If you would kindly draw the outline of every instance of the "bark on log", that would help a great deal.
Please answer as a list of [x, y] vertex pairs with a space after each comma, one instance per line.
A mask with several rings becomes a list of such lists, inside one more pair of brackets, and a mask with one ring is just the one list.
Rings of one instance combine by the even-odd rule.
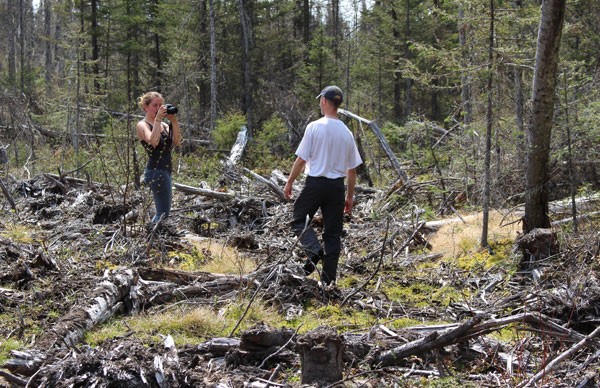
[[341, 336], [331, 328], [325, 327], [318, 327], [317, 329], [300, 337], [296, 345], [296, 350], [300, 353], [301, 365], [301, 384], [314, 384], [318, 386], [322, 384], [330, 384], [342, 380], [343, 376], [343, 366], [342, 359], [344, 351], [344, 343]]

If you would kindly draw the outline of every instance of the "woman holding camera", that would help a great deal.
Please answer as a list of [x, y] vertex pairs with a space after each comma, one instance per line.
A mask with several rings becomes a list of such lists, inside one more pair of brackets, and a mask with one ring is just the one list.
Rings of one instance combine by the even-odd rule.
[[[177, 109], [171, 106], [165, 105], [162, 95], [157, 92], [148, 92], [139, 97], [138, 103], [145, 113], [145, 117], [136, 124], [137, 135], [148, 154], [148, 161], [144, 173], [144, 182], [150, 187], [155, 205], [156, 213], [151, 222], [155, 223], [169, 216], [172, 199], [172, 182], [171, 178], [172, 168], [172, 149], [180, 144], [182, 140], [180, 129], [176, 115]], [[169, 120], [169, 124], [162, 121], [165, 117]]]

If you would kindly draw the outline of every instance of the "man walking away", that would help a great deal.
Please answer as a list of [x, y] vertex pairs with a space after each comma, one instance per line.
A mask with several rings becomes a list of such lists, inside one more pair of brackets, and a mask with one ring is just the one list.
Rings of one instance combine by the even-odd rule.
[[[324, 88], [317, 97], [323, 117], [308, 124], [303, 137], [296, 151], [297, 156], [283, 191], [287, 198], [291, 198], [293, 183], [306, 166], [306, 180], [303, 188], [294, 204], [292, 230], [297, 236], [301, 236], [301, 243], [307, 255], [307, 260], [303, 267], [305, 275], [310, 275], [315, 269], [318, 262], [323, 259], [321, 281], [326, 285], [334, 283], [336, 279], [338, 263], [341, 250], [341, 237], [343, 229], [343, 214], [351, 212], [356, 181], [356, 169], [362, 162], [352, 133], [338, 117], [338, 109], [343, 100], [343, 93], [339, 87], [331, 85]], [[310, 223], [318, 209], [320, 209], [323, 219], [322, 247]], [[347, 176], [347, 189], [345, 189], [344, 181]], [[307, 218], [309, 222], [306, 226]]]

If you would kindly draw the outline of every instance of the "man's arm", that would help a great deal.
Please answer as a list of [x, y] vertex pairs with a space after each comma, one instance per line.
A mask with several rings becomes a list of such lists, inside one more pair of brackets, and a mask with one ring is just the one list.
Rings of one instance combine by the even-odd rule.
[[287, 181], [285, 185], [283, 190], [284, 194], [287, 199], [291, 198], [292, 191], [292, 187], [293, 183], [303, 170], [307, 162], [298, 156], [295, 161]]
[[353, 207], [353, 200], [355, 188], [356, 180], [356, 168], [347, 170], [347, 189], [345, 201], [345, 205], [344, 212], [346, 213], [350, 213]]

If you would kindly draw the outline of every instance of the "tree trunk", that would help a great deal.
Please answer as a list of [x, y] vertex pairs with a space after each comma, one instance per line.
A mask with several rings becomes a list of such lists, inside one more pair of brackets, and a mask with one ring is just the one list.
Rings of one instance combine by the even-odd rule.
[[214, 129], [217, 118], [217, 74], [216, 43], [215, 20], [215, 16], [213, 0], [209, 0], [210, 38], [210, 59], [211, 63], [210, 78], [210, 128], [211, 134]]
[[242, 69], [243, 75], [242, 112], [246, 115], [248, 130], [248, 137], [252, 138], [253, 127], [252, 124], [252, 98], [251, 75], [251, 61], [250, 52], [252, 44], [252, 23], [251, 14], [248, 9], [248, 0], [238, 0], [238, 5], [239, 9], [242, 34]]
[[342, 380], [343, 365], [342, 361], [343, 349], [343, 341], [341, 336], [336, 333], [333, 329], [325, 327], [320, 327], [306, 334], [299, 339], [297, 343], [296, 348], [300, 355], [301, 365], [301, 384], [330, 384]]
[[553, 119], [554, 106], [560, 43], [566, 7], [566, 0], [545, 0], [542, 5], [542, 12], [538, 35], [535, 67], [532, 92], [532, 113], [527, 135], [527, 152], [525, 210], [523, 229], [526, 233], [536, 228], [546, 228], [550, 226], [548, 211], [549, 192], [547, 186], [551, 131]]
[[486, 122], [485, 152], [484, 173], [483, 206], [482, 231], [481, 235], [480, 246], [483, 248], [488, 246], [488, 228], [489, 218], [490, 196], [491, 176], [490, 172], [491, 156], [491, 145], [493, 122], [493, 101], [492, 97], [493, 93], [494, 50], [494, 30], [495, 8], [494, 0], [490, 0], [490, 25], [489, 34], [488, 63], [487, 101]]
[[[402, 106], [401, 102], [402, 82], [402, 73], [399, 71], [394, 71], [393, 76], [393, 84], [394, 96], [393, 100], [394, 114], [396, 121], [400, 122], [402, 118]], [[390, 16], [393, 24], [392, 33], [394, 40], [394, 52], [395, 50], [394, 59], [394, 63], [400, 63], [400, 47], [401, 38], [399, 28], [398, 16], [392, 3], [390, 10]]]
[[[14, 33], [9, 33], [11, 34], [7, 34], [8, 38], [8, 80], [12, 83], [11, 87], [14, 91], [16, 76], [16, 37]], [[7, 5], [9, 14], [8, 17], [8, 26], [6, 26], [8, 31], [18, 31], [16, 16], [16, 13], [18, 9], [16, 2], [16, 0], [8, 0], [8, 5]]]
[[[44, 67], [45, 71], [45, 84], [46, 93], [50, 94], [51, 90], [52, 76], [52, 69], [53, 65], [52, 60], [52, 46], [51, 39], [46, 39], [44, 47], [45, 61]], [[50, 0], [44, 0], [43, 4], [44, 16], [44, 32], [47, 37], [51, 37], [51, 30], [52, 10]]]
[[[156, 64], [156, 69], [154, 85], [156, 85], [157, 90], [161, 90], [162, 80], [163, 76], [162, 61], [161, 49], [160, 44], [160, 37], [158, 33], [153, 34], [154, 49], [154, 53]], [[152, 13], [151, 17], [154, 21], [157, 17], [158, 9], [158, 0], [154, 0], [152, 7]]]
[[470, 63], [469, 54], [470, 51], [468, 47], [468, 24], [465, 20], [464, 11], [464, 5], [460, 3], [458, 12], [459, 28], [459, 42], [462, 54], [461, 58], [463, 70], [461, 76], [461, 99], [463, 122], [465, 127], [468, 127], [472, 120], [472, 116], [471, 87], [470, 88], [471, 78], [467, 70]]
[[92, 52], [92, 72], [93, 78], [94, 92], [99, 96], [101, 92], [100, 88], [99, 75], [100, 74], [99, 67], [99, 47], [98, 38], [99, 34], [98, 17], [98, 0], [91, 0], [91, 31], [90, 29]]

